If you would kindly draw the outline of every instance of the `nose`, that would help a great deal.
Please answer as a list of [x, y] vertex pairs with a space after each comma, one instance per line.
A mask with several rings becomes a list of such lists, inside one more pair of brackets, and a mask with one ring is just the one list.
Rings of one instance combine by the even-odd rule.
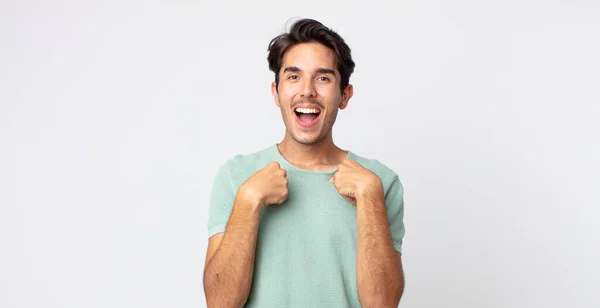
[[311, 80], [306, 80], [305, 82], [304, 80], [301, 90], [301, 97], [314, 97], [316, 96], [316, 92], [313, 81]]

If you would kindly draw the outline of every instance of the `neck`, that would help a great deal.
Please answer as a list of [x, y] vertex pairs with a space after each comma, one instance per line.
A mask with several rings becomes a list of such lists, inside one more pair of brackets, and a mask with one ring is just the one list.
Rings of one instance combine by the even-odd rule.
[[297, 142], [287, 134], [286, 135], [282, 142], [277, 145], [279, 151], [284, 158], [289, 162], [299, 168], [315, 171], [322, 171], [330, 169], [337, 166], [346, 158], [347, 152], [341, 149], [334, 144], [331, 134], [314, 144], [302, 144]]

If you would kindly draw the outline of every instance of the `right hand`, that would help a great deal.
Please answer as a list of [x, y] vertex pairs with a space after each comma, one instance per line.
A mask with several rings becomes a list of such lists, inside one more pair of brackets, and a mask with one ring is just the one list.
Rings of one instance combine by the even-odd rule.
[[271, 162], [254, 174], [243, 183], [241, 187], [244, 197], [247, 198], [260, 207], [273, 204], [281, 204], [286, 201], [288, 194], [288, 183], [286, 170], [282, 169], [278, 162]]

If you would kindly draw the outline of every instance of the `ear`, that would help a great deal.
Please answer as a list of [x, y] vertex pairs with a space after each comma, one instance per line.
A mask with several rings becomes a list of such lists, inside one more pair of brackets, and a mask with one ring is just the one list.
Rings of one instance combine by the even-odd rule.
[[350, 83], [349, 85], [347, 85], [343, 92], [342, 96], [342, 100], [339, 106], [340, 109], [342, 110], [346, 108], [348, 104], [350, 99], [353, 95], [353, 87]]
[[280, 107], [279, 97], [278, 94], [277, 89], [276, 82], [272, 82], [271, 87], [271, 91], [275, 101], [276, 106], [279, 107]]

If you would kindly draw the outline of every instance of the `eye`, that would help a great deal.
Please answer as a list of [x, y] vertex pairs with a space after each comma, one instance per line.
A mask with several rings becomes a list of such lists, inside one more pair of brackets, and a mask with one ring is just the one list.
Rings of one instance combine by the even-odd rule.
[[286, 79], [292, 79], [293, 80], [298, 79], [298, 76], [296, 75], [291, 75]]
[[327, 77], [323, 76], [321, 77], [319, 77], [318, 80], [321, 81], [328, 82], [331, 80]]

